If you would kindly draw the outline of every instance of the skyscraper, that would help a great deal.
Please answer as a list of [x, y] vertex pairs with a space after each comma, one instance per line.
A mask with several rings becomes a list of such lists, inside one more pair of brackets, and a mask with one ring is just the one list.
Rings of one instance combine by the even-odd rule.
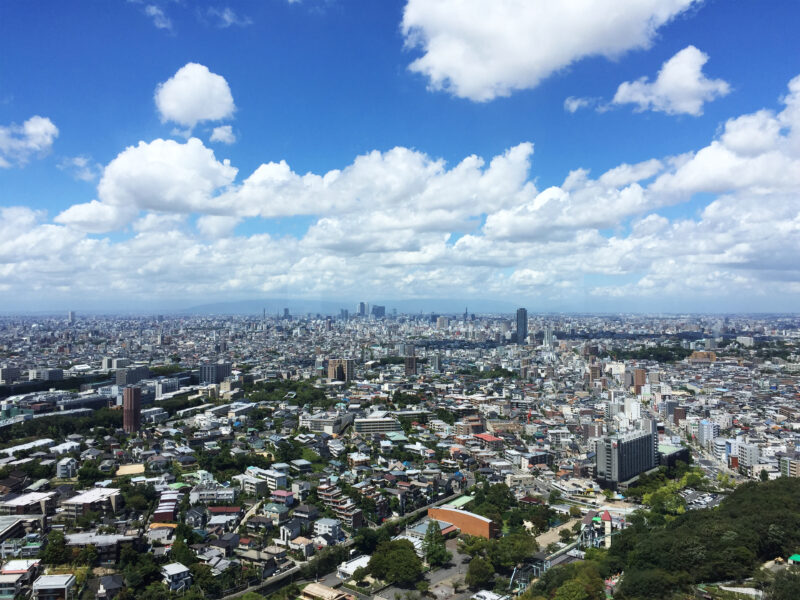
[[126, 433], [135, 433], [140, 429], [141, 419], [141, 388], [136, 386], [128, 386], [123, 389], [123, 428]]
[[524, 308], [519, 308], [516, 313], [516, 340], [517, 344], [523, 344], [528, 334], [528, 321], [527, 310]]

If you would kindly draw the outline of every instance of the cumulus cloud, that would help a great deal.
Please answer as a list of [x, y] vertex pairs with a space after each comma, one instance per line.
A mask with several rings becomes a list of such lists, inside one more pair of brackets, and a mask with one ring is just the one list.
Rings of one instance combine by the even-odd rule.
[[651, 110], [674, 115], [679, 114], [702, 115], [704, 103], [726, 95], [730, 92], [730, 84], [720, 79], [708, 79], [701, 70], [710, 57], [690, 44], [663, 64], [655, 80], [650, 83], [646, 76], [632, 82], [624, 82], [618, 88], [612, 102], [616, 104], [634, 103], [639, 111]]
[[231, 125], [225, 125], [223, 126], [219, 126], [214, 128], [210, 137], [210, 142], [217, 142], [227, 144], [235, 144], [236, 138]]
[[238, 171], [226, 159], [219, 163], [212, 151], [196, 138], [191, 138], [185, 143], [161, 139], [128, 147], [106, 166], [98, 186], [98, 199], [86, 204], [74, 205], [56, 217], [57, 222], [93, 232], [107, 231], [120, 227], [136, 217], [141, 209], [169, 213], [214, 212], [215, 206], [214, 193], [234, 180]]
[[197, 221], [197, 229], [204, 237], [213, 239], [225, 237], [229, 237], [240, 220], [236, 217], [211, 215], [203, 215]]
[[53, 122], [48, 118], [36, 115], [28, 119], [21, 125], [13, 124], [6, 126], [0, 126], [0, 168], [8, 168], [14, 165], [24, 166], [32, 156], [43, 156], [51, 150], [54, 140], [58, 137], [59, 131]]
[[155, 102], [162, 122], [171, 121], [191, 129], [200, 121], [218, 121], [232, 116], [235, 110], [233, 98], [227, 81], [221, 76], [211, 72], [206, 66], [195, 63], [188, 63], [176, 72], [174, 76], [157, 86], [155, 94]]
[[585, 57], [598, 55], [615, 59], [631, 49], [648, 48], [659, 28], [698, 2], [694, 0], [574, 0], [570, 2], [553, 2], [549, 0], [443, 0], [436, 2], [425, 0], [408, 0], [403, 14], [402, 29], [408, 47], [422, 49], [422, 55], [411, 63], [409, 69], [426, 77], [432, 89], [446, 91], [456, 96], [482, 102], [509, 95], [516, 90], [534, 88], [546, 77]]
[[[81, 294], [174, 298], [272, 294], [347, 298], [361, 295], [366, 285], [375, 296], [508, 298], [509, 290], [547, 305], [592, 310], [640, 297], [659, 307], [672, 300], [687, 309], [730, 307], [748, 309], [748, 298], [761, 297], [766, 308], [788, 309], [800, 298], [800, 213], [796, 204], [800, 190], [800, 77], [792, 79], [780, 110], [765, 109], [729, 119], [704, 147], [683, 154], [616, 166], [596, 175], [575, 167], [560, 185], [538, 190], [531, 181], [535, 173], [532, 144], [521, 143], [492, 158], [468, 156], [453, 164], [404, 147], [366, 153], [338, 169], [323, 173], [297, 173], [285, 161], [266, 163], [238, 182], [236, 169], [194, 138], [184, 143], [162, 139], [125, 148], [104, 170], [95, 200], [68, 208], [49, 224], [45, 214], [20, 207], [0, 209], [0, 282], [0, 299], [18, 301], [19, 290], [48, 289], [48, 297], [79, 288]], [[296, 219], [304, 224], [295, 233], [274, 237], [264, 233], [244, 234], [256, 226], [254, 219]], [[662, 207], [691, 200], [700, 191], [717, 196], [690, 216], [670, 218], [660, 213]], [[88, 236], [131, 226], [131, 233], [110, 239]], [[75, 278], [83, 272], [103, 273], [103, 277]]]

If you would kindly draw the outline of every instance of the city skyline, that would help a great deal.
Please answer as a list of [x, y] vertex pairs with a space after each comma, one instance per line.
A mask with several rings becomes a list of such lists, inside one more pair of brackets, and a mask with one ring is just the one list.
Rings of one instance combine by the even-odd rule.
[[779, 33], [800, 16], [796, 2], [722, 4], [698, 1], [586, 2], [587, 11], [541, 10], [545, 3], [475, 2], [456, 5], [412, 0], [391, 3], [291, 1], [185, 4], [155, 1], [104, 4], [8, 3], [0, 7], [0, 48], [11, 57], [0, 78], [0, 304], [4, 312], [174, 312], [233, 302], [320, 303], [356, 310], [357, 303], [431, 306], [426, 311], [459, 313], [465, 304], [481, 312], [576, 312], [755, 313], [796, 312], [800, 295], [800, 40]]

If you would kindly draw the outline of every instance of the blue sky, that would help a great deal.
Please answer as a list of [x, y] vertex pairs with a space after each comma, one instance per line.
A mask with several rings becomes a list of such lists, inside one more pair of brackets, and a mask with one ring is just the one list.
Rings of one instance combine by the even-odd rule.
[[5, 2], [0, 8], [0, 217], [0, 302], [7, 309], [178, 307], [226, 300], [288, 298], [386, 302], [424, 298], [454, 301], [454, 311], [468, 299], [521, 304], [535, 311], [795, 311], [800, 294], [800, 83], [799, 5], [793, 1], [575, 0], [576, 10], [549, 2], [272, 0], [217, 2], [107, 0], [76, 2]]

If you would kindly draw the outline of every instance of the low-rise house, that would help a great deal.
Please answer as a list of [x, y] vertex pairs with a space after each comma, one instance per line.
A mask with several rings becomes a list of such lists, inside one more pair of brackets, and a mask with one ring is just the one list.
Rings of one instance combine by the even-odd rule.
[[191, 586], [192, 578], [189, 568], [179, 562], [175, 562], [163, 566], [161, 570], [163, 581], [171, 591], [177, 592], [185, 590]]
[[74, 575], [70, 574], [61, 574], [59, 575], [44, 575], [39, 577], [33, 584], [33, 596], [34, 600], [72, 600], [74, 596], [73, 592], [76, 584], [76, 579]]

